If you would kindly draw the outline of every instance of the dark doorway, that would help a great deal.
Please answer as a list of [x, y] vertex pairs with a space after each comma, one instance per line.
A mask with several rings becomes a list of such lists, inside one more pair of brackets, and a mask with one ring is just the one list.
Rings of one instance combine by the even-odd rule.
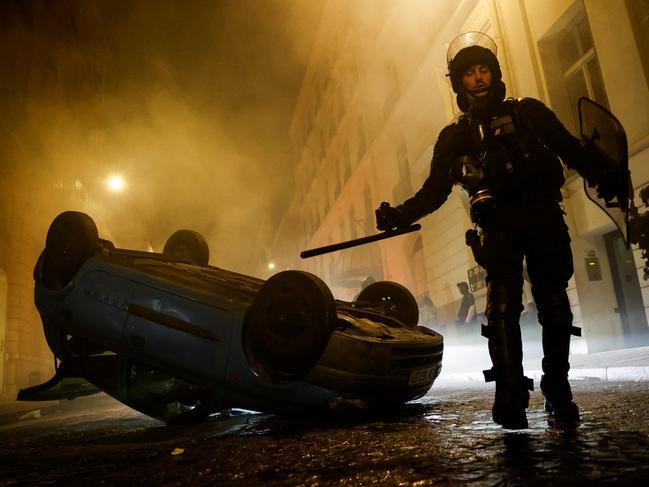
[[619, 231], [615, 231], [604, 235], [604, 238], [610, 265], [623, 330], [625, 347], [635, 347], [649, 344], [649, 330], [636, 267], [632, 252], [626, 247]]

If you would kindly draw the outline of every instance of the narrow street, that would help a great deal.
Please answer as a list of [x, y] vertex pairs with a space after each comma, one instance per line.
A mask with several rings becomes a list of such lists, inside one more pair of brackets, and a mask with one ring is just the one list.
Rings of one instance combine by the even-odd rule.
[[547, 427], [540, 391], [533, 391], [529, 416], [531, 429], [515, 432], [505, 431], [491, 422], [490, 413], [492, 390], [488, 385], [468, 388], [432, 388], [429, 394], [417, 402], [405, 405], [398, 415], [340, 419], [290, 419], [233, 410], [198, 425], [167, 426], [139, 414], [102, 395], [63, 403], [56, 409], [1, 425], [0, 485], [268, 485], [587, 485], [602, 484], [645, 485], [649, 475], [649, 392], [646, 382], [614, 382], [578, 381], [574, 383], [575, 398], [582, 411], [583, 424], [575, 431], [560, 431]]

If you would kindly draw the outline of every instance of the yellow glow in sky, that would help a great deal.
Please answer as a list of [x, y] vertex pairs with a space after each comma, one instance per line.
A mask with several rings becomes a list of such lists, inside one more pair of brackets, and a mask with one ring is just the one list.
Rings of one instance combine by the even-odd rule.
[[107, 183], [109, 189], [114, 192], [118, 192], [122, 190], [125, 186], [125, 182], [124, 181], [120, 176], [114, 175], [110, 177], [109, 178]]

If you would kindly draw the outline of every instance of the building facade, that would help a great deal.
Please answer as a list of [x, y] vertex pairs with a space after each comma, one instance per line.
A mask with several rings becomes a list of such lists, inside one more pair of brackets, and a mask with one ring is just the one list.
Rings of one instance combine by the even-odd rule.
[[[5, 68], [0, 79], [0, 105], [3, 115], [0, 121], [1, 172], [0, 193], [0, 395], [13, 399], [19, 388], [43, 382], [54, 373], [54, 360], [43, 336], [41, 321], [34, 305], [33, 267], [43, 247], [48, 226], [56, 215], [66, 209], [88, 211], [86, 183], [93, 171], [93, 163], [100, 147], [102, 106], [101, 99], [103, 76], [107, 55], [102, 23], [94, 2], [63, 0], [57, 1], [15, 2], [4, 4], [0, 18], [0, 61]], [[68, 127], [83, 127], [75, 131]]]
[[[340, 299], [352, 299], [365, 275], [403, 283], [419, 298], [429, 295], [437, 309], [437, 324], [452, 336], [456, 331], [454, 322], [460, 298], [456, 283], [469, 280], [476, 296], [478, 312], [485, 310], [484, 276], [464, 242], [464, 233], [471, 226], [467, 199], [456, 188], [441, 209], [422, 219], [420, 232], [305, 260], [295, 258], [301, 250], [374, 233], [374, 210], [383, 200], [398, 204], [418, 190], [429, 172], [433, 146], [439, 131], [459, 113], [446, 71], [446, 50], [452, 38], [465, 31], [483, 31], [495, 39], [509, 97], [536, 97], [553, 109], [571, 132], [578, 136], [577, 99], [584, 95], [609, 108], [622, 122], [628, 135], [630, 163], [637, 205], [643, 206], [636, 194], [649, 180], [649, 3], [645, 0], [524, 0], [518, 1], [490, 0], [382, 2], [330, 0], [326, 6], [294, 115], [290, 133], [295, 150], [295, 195], [274, 242], [274, 253], [283, 266], [311, 271], [325, 280]], [[576, 325], [583, 328], [583, 338], [574, 340], [573, 351], [589, 352], [647, 344], [647, 309], [649, 294], [639, 250], [627, 251], [613, 223], [584, 195], [582, 178], [568, 171], [563, 197], [573, 245], [575, 272], [568, 289]]]

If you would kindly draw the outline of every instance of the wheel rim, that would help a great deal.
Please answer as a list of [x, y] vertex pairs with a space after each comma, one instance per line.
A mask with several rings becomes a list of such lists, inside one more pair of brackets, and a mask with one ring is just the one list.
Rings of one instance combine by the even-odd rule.
[[69, 283], [81, 267], [88, 259], [99, 251], [99, 240], [97, 228], [92, 218], [81, 212], [68, 211], [60, 214], [53, 221], [47, 233], [42, 275], [45, 283], [48, 287], [56, 289], [63, 287]]
[[172, 234], [166, 242], [162, 253], [167, 257], [175, 259], [187, 260], [192, 262], [197, 265], [203, 266], [207, 266], [209, 261], [209, 248], [207, 242], [201, 234], [195, 231], [189, 230], [178, 230]]
[[336, 310], [334, 298], [324, 282], [312, 274], [298, 271], [285, 271], [274, 276], [264, 283], [248, 313], [244, 333], [244, 350], [250, 365], [257, 374], [274, 381], [286, 381], [301, 378], [312, 368], [319, 359], [327, 343], [335, 322]]
[[404, 324], [407, 328], [415, 328], [419, 320], [419, 311], [416, 300], [410, 291], [406, 287], [394, 282], [388, 281], [380, 281], [370, 285], [361, 291], [356, 300], [359, 304], [365, 302], [380, 308], [384, 314], [395, 318]]

